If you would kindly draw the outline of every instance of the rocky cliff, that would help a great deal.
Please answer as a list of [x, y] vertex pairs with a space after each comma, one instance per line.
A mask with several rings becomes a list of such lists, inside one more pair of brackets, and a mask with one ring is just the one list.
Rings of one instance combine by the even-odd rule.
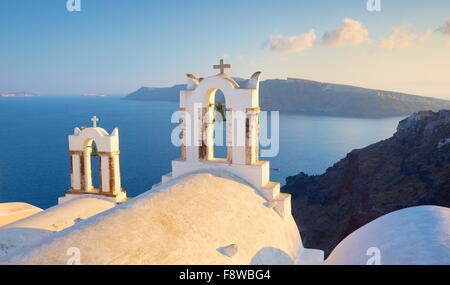
[[293, 214], [301, 233], [304, 247], [324, 249], [327, 256], [335, 246], [350, 233], [378, 217], [396, 210], [417, 205], [434, 205], [450, 207], [450, 110], [437, 112], [425, 111], [415, 113], [399, 123], [396, 133], [390, 138], [361, 149], [353, 150], [344, 158], [331, 167], [322, 175], [312, 176], [301, 173], [295, 176], [288, 177], [282, 191], [292, 194]]

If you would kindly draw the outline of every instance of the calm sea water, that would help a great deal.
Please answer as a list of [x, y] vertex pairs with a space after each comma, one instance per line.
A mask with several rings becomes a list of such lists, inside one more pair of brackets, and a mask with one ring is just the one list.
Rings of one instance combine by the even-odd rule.
[[[115, 127], [119, 127], [121, 155], [122, 186], [128, 192], [128, 196], [135, 196], [149, 189], [154, 184], [160, 182], [161, 176], [171, 171], [171, 160], [179, 157], [180, 150], [171, 144], [170, 135], [175, 125], [170, 122], [171, 113], [179, 108], [177, 103], [161, 102], [146, 102], [126, 101], [116, 97], [97, 98], [54, 96], [55, 97], [0, 98], [0, 202], [22, 201], [44, 208], [54, 205], [70, 186], [70, 174], [67, 136], [73, 133], [74, 126], [91, 125], [90, 118], [94, 115], [100, 118], [99, 125], [109, 132]], [[280, 150], [278, 156], [270, 158], [272, 168], [281, 168], [271, 172], [272, 180], [284, 183], [286, 176], [297, 174], [301, 171], [311, 174], [320, 174], [354, 148], [360, 148], [389, 137], [393, 134], [400, 118], [376, 119], [365, 119], [320, 117], [280, 114]]]

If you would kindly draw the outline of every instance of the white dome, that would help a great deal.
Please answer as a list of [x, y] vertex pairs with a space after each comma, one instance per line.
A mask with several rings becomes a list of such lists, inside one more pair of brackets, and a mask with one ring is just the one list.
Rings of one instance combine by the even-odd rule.
[[399, 210], [380, 217], [357, 230], [344, 239], [333, 251], [324, 263], [327, 264], [358, 264], [363, 265], [367, 263], [375, 254], [379, 253], [379, 260], [381, 264], [407, 265], [420, 264], [450, 264], [450, 208], [434, 206], [418, 206]]
[[0, 203], [0, 227], [32, 215], [38, 213], [43, 210], [27, 203], [17, 202], [12, 202], [8, 203]]
[[[25, 211], [28, 215], [4, 226], [0, 227], [0, 258], [14, 251], [28, 246], [50, 236], [55, 232], [61, 231], [72, 226], [79, 220], [86, 219], [97, 214], [113, 207], [116, 204], [99, 196], [89, 195], [84, 195], [61, 204], [57, 205], [45, 210], [40, 209], [25, 203], [6, 203], [13, 204], [15, 210], [19, 211], [20, 214]], [[0, 204], [0, 209], [10, 208], [9, 205]], [[0, 219], [2, 214], [0, 210]], [[25, 209], [22, 211], [19, 209]]]
[[15, 252], [1, 259], [0, 263], [25, 264], [64, 264], [68, 261], [67, 249], [75, 247], [80, 249], [81, 256], [81, 264], [260, 264], [279, 264], [294, 263], [302, 250], [301, 239], [296, 225], [292, 217], [283, 218], [267, 205], [266, 200], [257, 194], [255, 189], [230, 177], [226, 178], [208, 173], [200, 173], [174, 179], [122, 204], [88, 219], [84, 220], [69, 228], [51, 235], [38, 243]]

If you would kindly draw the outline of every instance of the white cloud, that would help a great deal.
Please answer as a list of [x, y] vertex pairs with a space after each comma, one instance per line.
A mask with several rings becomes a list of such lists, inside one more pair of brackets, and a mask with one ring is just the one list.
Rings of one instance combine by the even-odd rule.
[[418, 36], [418, 40], [421, 42], [423, 42], [427, 40], [433, 33], [433, 30], [429, 29], [428, 29], [423, 32], [423, 33]]
[[378, 49], [391, 50], [397, 50], [406, 49], [411, 47], [417, 42], [423, 42], [427, 40], [431, 35], [433, 31], [429, 29], [418, 35], [415, 33], [408, 30], [406, 26], [396, 27], [392, 28], [392, 32], [388, 38], [381, 39], [378, 45]]
[[448, 36], [450, 36], [450, 19], [449, 19], [441, 25], [437, 30], [438, 31]]
[[273, 35], [269, 37], [265, 44], [271, 51], [285, 53], [294, 53], [302, 51], [313, 47], [314, 43], [316, 39], [316, 34], [314, 29], [310, 29], [307, 33], [301, 35], [286, 37], [280, 34], [278, 35]]
[[322, 38], [324, 44], [328, 45], [339, 46], [350, 44], [351, 45], [357, 45], [362, 44], [370, 42], [368, 38], [369, 33], [367, 29], [361, 22], [354, 20], [350, 18], [345, 18], [338, 27], [334, 30], [325, 33]]

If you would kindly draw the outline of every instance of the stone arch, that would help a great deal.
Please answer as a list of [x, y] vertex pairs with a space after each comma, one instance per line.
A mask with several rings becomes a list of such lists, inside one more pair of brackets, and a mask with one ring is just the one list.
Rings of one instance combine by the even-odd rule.
[[209, 77], [201, 80], [196, 88], [195, 96], [194, 100], [197, 102], [202, 102], [204, 107], [208, 106], [214, 98], [215, 91], [220, 89], [224, 95], [226, 102], [227, 107], [232, 108], [236, 100], [234, 99], [235, 95], [235, 90], [239, 88], [239, 85], [229, 76], [226, 75], [224, 76]]
[[[121, 185], [119, 153], [119, 137], [117, 128], [116, 127], [110, 135], [106, 130], [98, 127], [94, 123], [94, 127], [80, 129], [75, 127], [74, 134], [69, 136], [69, 145], [71, 172], [71, 188], [67, 194], [99, 194], [111, 197], [118, 202], [126, 199], [126, 192], [122, 190]], [[90, 148], [95, 140], [96, 145], [99, 158], [99, 188], [95, 189], [92, 184], [92, 172], [91, 163], [92, 149]]]
[[227, 105], [227, 102], [231, 99], [227, 99], [224, 92], [219, 88], [212, 88], [207, 91], [206, 95], [208, 102], [209, 105], [216, 103], [216, 95], [217, 91], [221, 91], [221, 92], [223, 95], [225, 101], [225, 105]]
[[93, 173], [92, 160], [94, 159], [93, 154], [94, 149], [93, 148], [94, 143], [97, 147], [97, 153], [99, 149], [95, 140], [91, 138], [86, 138], [83, 144], [83, 155], [82, 160], [83, 160], [81, 172], [82, 180], [82, 189], [85, 189], [85, 191], [92, 191], [99, 192], [102, 188], [102, 175], [104, 175], [101, 160], [101, 156], [98, 156], [99, 172], [99, 188], [95, 188], [94, 181]]
[[[207, 91], [206, 95], [208, 104], [206, 108], [204, 132], [206, 136], [206, 152], [204, 158], [205, 160], [218, 161], [223, 161], [225, 160], [231, 163], [232, 159], [231, 131], [232, 127], [231, 116], [231, 109], [229, 106], [230, 96], [227, 97], [221, 88], [212, 88]], [[215, 106], [216, 108], [218, 102], [216, 101], [218, 92], [222, 93], [224, 100], [223, 110], [225, 119], [228, 118], [225, 122], [218, 124], [216, 120], [218, 115]], [[216, 153], [215, 147], [218, 147], [218, 139], [226, 148], [226, 153], [225, 158], [219, 157]]]
[[[220, 161], [229, 163], [233, 163], [233, 133], [235, 129], [233, 114], [234, 107], [238, 101], [236, 97], [236, 91], [239, 87], [238, 83], [226, 74], [218, 75], [219, 76], [209, 77], [201, 80], [196, 88], [194, 99], [195, 102], [202, 102], [202, 111], [201, 109], [202, 123], [201, 130], [203, 141], [200, 146], [199, 151], [199, 159], [209, 161]], [[225, 107], [227, 111], [226, 116], [228, 118], [226, 125], [225, 143], [227, 147], [226, 158], [217, 158], [214, 154], [214, 140], [213, 135], [214, 131], [214, 127], [211, 127], [212, 117], [212, 106], [215, 100], [215, 95], [218, 90], [222, 92], [225, 99]]]

